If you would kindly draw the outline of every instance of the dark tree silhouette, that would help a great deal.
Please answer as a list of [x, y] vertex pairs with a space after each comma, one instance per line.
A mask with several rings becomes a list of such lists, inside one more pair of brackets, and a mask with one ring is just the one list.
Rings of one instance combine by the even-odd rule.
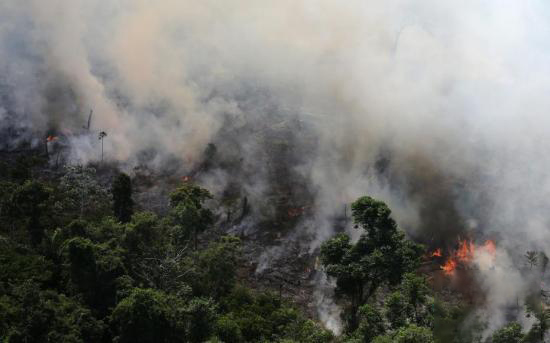
[[120, 173], [115, 180], [112, 187], [113, 203], [113, 210], [114, 214], [120, 222], [125, 223], [129, 222], [133, 213], [132, 187], [131, 180], [129, 176], [124, 173]]
[[107, 137], [107, 133], [105, 131], [101, 131], [98, 136], [98, 138], [101, 142], [101, 161], [103, 161], [104, 150], [103, 141], [104, 143], [104, 138]]

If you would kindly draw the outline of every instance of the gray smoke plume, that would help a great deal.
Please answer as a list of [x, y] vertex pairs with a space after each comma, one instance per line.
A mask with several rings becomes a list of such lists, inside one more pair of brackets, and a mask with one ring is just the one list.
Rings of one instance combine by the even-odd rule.
[[[398, 223], [413, 237], [433, 247], [453, 245], [459, 235], [496, 238], [503, 272], [486, 272], [481, 280], [491, 295], [484, 310], [496, 314], [498, 309], [526, 293], [530, 281], [518, 276], [517, 265], [503, 261], [519, 257], [514, 252], [532, 250], [549, 251], [550, 154], [546, 154], [550, 141], [549, 57], [550, 9], [544, 1], [402, 1], [239, 1], [123, 0], [107, 2], [96, 0], [7, 0], [0, 2], [0, 128], [2, 149], [13, 149], [23, 141], [33, 142], [51, 132], [66, 135], [71, 147], [70, 159], [85, 162], [98, 159], [97, 132], [104, 129], [106, 158], [121, 161], [131, 166], [145, 161], [158, 169], [170, 161], [178, 160], [186, 171], [199, 167], [208, 143], [214, 143], [222, 159], [201, 180], [218, 193], [239, 183], [251, 201], [265, 199], [275, 183], [310, 213], [311, 220], [296, 227], [310, 232], [310, 240], [302, 244], [311, 252], [334, 233], [334, 220], [357, 196], [369, 194], [388, 202]], [[90, 135], [78, 135], [91, 109], [95, 110]], [[261, 216], [273, 209], [259, 205], [252, 210]], [[504, 322], [501, 316], [494, 315], [493, 328]], [[322, 305], [322, 318], [329, 318]]]

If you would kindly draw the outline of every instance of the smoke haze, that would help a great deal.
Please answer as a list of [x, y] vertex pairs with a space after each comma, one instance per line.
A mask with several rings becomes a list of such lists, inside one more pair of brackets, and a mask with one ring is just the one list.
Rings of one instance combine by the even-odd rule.
[[[5, 0], [0, 3], [0, 127], [2, 148], [14, 148], [23, 139], [36, 141], [36, 133], [59, 132], [70, 136], [71, 159], [85, 162], [98, 159], [96, 136], [70, 135], [85, 126], [90, 109], [94, 110], [92, 130], [109, 132], [105, 142], [106, 158], [134, 165], [145, 155], [150, 166], [160, 168], [169, 161], [179, 160], [187, 171], [199, 164], [208, 143], [215, 143], [221, 157], [241, 159], [239, 176], [219, 167], [202, 178], [214, 191], [221, 192], [232, 182], [240, 182], [251, 199], [261, 199], [273, 178], [272, 169], [280, 163], [265, 148], [275, 140], [263, 131], [279, 124], [293, 129], [293, 134], [284, 139], [292, 146], [286, 174], [301, 181], [312, 194], [312, 217], [305, 225], [314, 238], [302, 244], [312, 251], [334, 233], [332, 218], [340, 214], [344, 205], [365, 193], [384, 200], [392, 207], [396, 219], [411, 236], [433, 247], [454, 244], [458, 236], [495, 237], [503, 265], [483, 277], [483, 285], [492, 291], [485, 311], [495, 311], [525, 292], [530, 281], [521, 277], [510, 260], [527, 250], [549, 251], [550, 145], [550, 48], [550, 8], [546, 2], [532, 0], [428, 1], [242, 1], [120, 0], [116, 1], [78, 0]], [[496, 315], [492, 328], [505, 321]]]

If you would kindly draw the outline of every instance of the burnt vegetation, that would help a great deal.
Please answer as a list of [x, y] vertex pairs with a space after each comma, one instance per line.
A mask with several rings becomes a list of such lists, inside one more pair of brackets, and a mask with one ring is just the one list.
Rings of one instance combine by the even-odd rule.
[[[205, 148], [203, 162], [186, 176], [173, 180], [145, 168], [134, 168], [132, 177], [122, 172], [112, 163], [77, 165], [52, 163], [52, 152], [37, 148], [4, 151], [0, 169], [0, 290], [0, 337], [6, 342], [384, 342], [543, 342], [549, 325], [543, 290], [534, 289], [525, 303], [535, 325], [527, 333], [514, 321], [486, 337], [483, 318], [476, 318], [473, 309], [484, 300], [469, 298], [467, 291], [437, 284], [450, 276], [440, 266], [448, 255], [443, 248], [435, 251], [410, 239], [394, 220], [390, 209], [385, 203], [368, 196], [361, 197], [351, 204], [351, 220], [359, 235], [357, 240], [342, 231], [324, 242], [318, 250], [305, 255], [300, 247], [278, 239], [308, 216], [313, 196], [302, 180], [281, 159], [291, 159], [298, 153], [278, 137], [290, 141], [295, 138], [277, 130], [264, 133], [274, 150], [261, 158], [274, 167], [265, 171], [271, 183], [266, 194], [268, 206], [250, 200], [236, 178], [217, 196], [194, 181], [201, 175], [217, 168], [246, 173], [243, 161], [223, 154], [223, 149], [211, 144]], [[336, 335], [324, 327], [311, 305], [314, 284], [323, 273], [336, 284], [332, 294], [341, 310], [342, 333]], [[525, 272], [544, 276], [548, 260], [543, 252], [530, 251], [525, 254]], [[259, 255], [276, 244], [285, 245], [278, 254], [268, 254], [269, 266], [261, 269]], [[151, 194], [160, 181], [164, 190]], [[295, 237], [296, 242], [308, 237]]]

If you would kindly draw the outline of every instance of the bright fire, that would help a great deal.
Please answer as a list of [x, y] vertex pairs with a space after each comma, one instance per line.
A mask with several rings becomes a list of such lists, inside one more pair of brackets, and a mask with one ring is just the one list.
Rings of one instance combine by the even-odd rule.
[[444, 265], [441, 266], [441, 269], [448, 275], [452, 274], [455, 269], [456, 269], [457, 265], [457, 263], [455, 259], [451, 258], [447, 260]]
[[487, 240], [484, 245], [483, 248], [489, 253], [493, 256], [496, 254], [496, 246], [493, 240]]
[[[471, 263], [476, 255], [476, 247], [474, 243], [470, 240], [459, 240], [458, 249], [452, 252], [444, 264], [440, 268], [448, 275], [452, 275], [454, 271], [460, 263], [462, 265]], [[494, 259], [496, 252], [496, 246], [493, 240], [487, 240], [483, 245], [477, 247], [477, 251], [483, 253], [488, 254]], [[431, 257], [442, 257], [442, 251], [440, 247], [432, 253]]]
[[456, 252], [455, 255], [456, 259], [460, 262], [466, 263], [470, 262], [473, 258], [475, 253], [475, 247], [473, 243], [474, 242], [464, 240], [459, 242], [459, 248]]
[[47, 142], [51, 142], [57, 139], [57, 137], [55, 136], [49, 135], [46, 139]]

